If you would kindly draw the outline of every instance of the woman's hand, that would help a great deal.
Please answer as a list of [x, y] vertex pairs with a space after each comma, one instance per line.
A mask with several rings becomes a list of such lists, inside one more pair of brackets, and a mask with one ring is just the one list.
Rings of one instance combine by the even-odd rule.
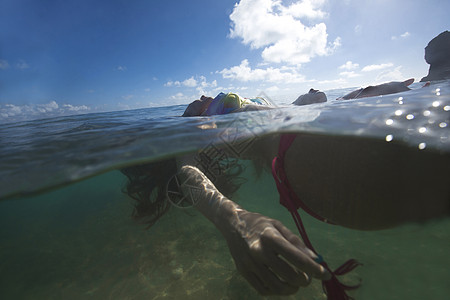
[[180, 168], [179, 175], [181, 184], [180, 188], [193, 205], [219, 229], [225, 238], [237, 268], [252, 286], [262, 295], [286, 295], [295, 293], [300, 286], [307, 286], [313, 277], [318, 279], [327, 280], [331, 278], [331, 274], [319, 264], [314, 261], [316, 255], [304, 245], [300, 238], [285, 227], [281, 222], [256, 213], [248, 212], [232, 201], [221, 194], [207, 177], [196, 167], [186, 165]]
[[307, 248], [298, 236], [294, 234], [280, 222], [262, 215], [246, 211], [238, 208], [234, 220], [230, 220], [229, 226], [220, 226], [228, 244], [231, 254], [239, 271], [258, 292], [263, 295], [286, 295], [295, 293], [299, 287], [307, 286], [310, 282], [312, 277], [323, 280], [331, 279], [330, 273], [314, 260], [317, 256]]

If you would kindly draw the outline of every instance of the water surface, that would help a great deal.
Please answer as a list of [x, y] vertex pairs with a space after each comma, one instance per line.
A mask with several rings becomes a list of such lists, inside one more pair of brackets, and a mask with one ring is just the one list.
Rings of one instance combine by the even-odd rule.
[[[446, 81], [427, 88], [388, 96], [342, 102], [336, 102], [300, 107], [288, 107], [266, 112], [236, 114], [206, 118], [179, 118], [185, 106], [178, 106], [55, 118], [0, 125], [0, 172], [2, 180], [0, 186], [0, 299], [261, 299], [237, 272], [223, 239], [213, 226], [193, 209], [185, 210], [173, 209], [148, 231], [131, 220], [132, 203], [121, 191], [126, 179], [117, 169], [133, 164], [157, 160], [201, 149], [211, 143], [220, 141], [224, 131], [233, 131], [237, 139], [277, 132], [292, 131], [326, 135], [340, 135], [377, 140], [387, 143], [396, 142], [419, 151], [431, 151], [444, 156], [449, 156], [450, 88]], [[332, 267], [336, 267], [350, 257], [365, 263], [343, 279], [350, 283], [363, 279], [363, 286], [351, 295], [358, 299], [446, 299], [450, 293], [448, 282], [450, 275], [450, 219], [436, 220], [421, 224], [408, 224], [394, 229], [370, 232], [357, 231], [324, 224], [302, 214], [310, 238]], [[249, 164], [244, 175], [248, 180], [233, 199], [245, 208], [279, 219], [295, 232], [295, 227], [289, 215], [278, 203], [278, 197], [272, 178], [267, 174], [257, 177]], [[324, 299], [320, 283], [315, 282], [288, 299]]]

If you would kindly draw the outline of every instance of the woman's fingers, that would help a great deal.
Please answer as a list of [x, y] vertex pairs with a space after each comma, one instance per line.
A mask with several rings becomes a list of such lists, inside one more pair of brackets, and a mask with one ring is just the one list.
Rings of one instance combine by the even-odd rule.
[[[313, 254], [310, 250], [305, 247], [303, 249], [299, 249], [282, 236], [279, 232], [273, 231], [268, 232], [261, 237], [265, 246], [269, 247], [276, 253], [283, 257], [287, 261], [298, 269], [302, 271], [315, 278], [323, 280], [327, 280], [331, 278], [331, 274], [322, 266], [316, 263], [313, 259]], [[280, 230], [279, 228], [276, 229]]]
[[294, 294], [300, 286], [307, 286], [313, 277], [318, 279], [327, 280], [331, 278], [331, 274], [322, 266], [314, 261], [317, 256], [309, 249], [305, 246], [301, 239], [286, 228], [279, 221], [268, 218], [258, 214], [245, 212], [240, 214], [241, 225], [247, 225], [239, 227], [236, 231], [237, 235], [225, 235], [232, 255], [235, 261], [238, 270], [246, 279], [260, 294], [267, 295], [271, 294], [284, 295]]
[[305, 287], [309, 285], [311, 281], [310, 277], [302, 271], [298, 270], [287, 262], [281, 257], [280, 257], [274, 253], [266, 256], [266, 266], [268, 267], [282, 280], [293, 286], [300, 286]]
[[317, 258], [315, 254], [309, 249], [308, 249], [298, 235], [295, 234], [287, 228], [281, 223], [281, 222], [278, 221], [274, 222], [274, 224], [275, 228], [292, 244], [300, 250], [307, 249], [310, 251], [311, 256], [313, 259]]
[[275, 275], [266, 265], [258, 264], [258, 262], [255, 266], [255, 276], [263, 283], [265, 287], [267, 287], [271, 294], [282, 295], [288, 295], [293, 294], [298, 291], [299, 285], [292, 285], [284, 281], [280, 280], [280, 278]]
[[[261, 253], [255, 254], [253, 257], [247, 257], [244, 259], [240, 258], [239, 260], [235, 261], [239, 271], [254, 288], [262, 295], [287, 295], [294, 294], [300, 286], [305, 285], [305, 276], [303, 276], [303, 280], [295, 280], [295, 277], [299, 277], [299, 274], [297, 273], [284, 262], [285, 265], [291, 269], [291, 271], [281, 270], [279, 265], [267, 260], [267, 256], [265, 256]], [[289, 274], [291, 276], [289, 281], [284, 279], [288, 275], [283, 274]]]

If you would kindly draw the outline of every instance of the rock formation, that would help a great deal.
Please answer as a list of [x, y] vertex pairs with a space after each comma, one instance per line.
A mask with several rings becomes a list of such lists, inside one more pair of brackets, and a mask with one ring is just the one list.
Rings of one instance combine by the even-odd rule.
[[425, 49], [425, 59], [428, 64], [430, 64], [429, 72], [427, 76], [421, 79], [422, 82], [428, 81], [432, 81], [450, 79], [450, 31], [444, 31], [436, 37], [430, 41]]

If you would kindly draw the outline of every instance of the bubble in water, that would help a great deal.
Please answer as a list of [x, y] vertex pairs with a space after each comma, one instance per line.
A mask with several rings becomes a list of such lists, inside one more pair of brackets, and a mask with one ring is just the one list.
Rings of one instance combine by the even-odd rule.
[[396, 112], [395, 110], [395, 115], [397, 116], [401, 116], [403, 112], [401, 110], [397, 110]]
[[420, 143], [418, 146], [419, 150], [424, 150], [426, 147], [426, 143], [422, 142], [424, 143]]
[[422, 128], [419, 128], [419, 132], [421, 133], [425, 133], [427, 130], [428, 129], [424, 127], [420, 127]]
[[433, 107], [439, 107], [440, 103], [439, 101], [434, 101], [432, 104]]
[[431, 112], [429, 110], [425, 110], [423, 113], [423, 115], [427, 117], [428, 116], [430, 116]]
[[449, 125], [447, 123], [443, 122], [442, 121], [439, 125], [440, 128], [445, 128]]
[[416, 117], [412, 114], [408, 114], [406, 117], [407, 120], [412, 120]]
[[445, 110], [443, 111], [450, 111], [450, 105], [446, 105], [443, 109]]
[[388, 119], [387, 121], [386, 119], [386, 125], [388, 125], [388, 126], [393, 124], [394, 121], [392, 119]]
[[393, 136], [394, 135], [391, 134], [387, 135], [385, 139], [387, 142], [391, 142], [393, 140]]

